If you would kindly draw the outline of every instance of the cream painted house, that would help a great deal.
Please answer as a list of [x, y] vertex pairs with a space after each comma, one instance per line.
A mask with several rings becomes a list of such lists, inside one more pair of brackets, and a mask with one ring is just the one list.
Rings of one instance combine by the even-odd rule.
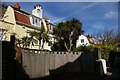
[[[7, 7], [6, 11], [2, 19], [0, 19], [0, 29], [5, 30], [4, 33], [4, 35], [3, 40], [10, 41], [10, 35], [15, 34], [16, 34], [17, 39], [18, 38], [22, 38], [24, 36], [29, 36], [28, 30], [29, 31], [40, 31], [41, 29], [41, 25], [43, 24], [45, 31], [49, 31], [49, 32], [53, 30], [54, 25], [49, 22], [51, 21], [44, 20], [42, 17], [42, 10], [41, 5], [37, 5], [33, 7], [35, 8], [32, 10], [32, 14], [31, 14], [26, 11], [21, 9], [19, 4], [17, 4], [19, 3], [15, 4], [15, 6], [11, 6], [11, 5]], [[47, 44], [49, 43], [45, 43], [44, 48], [44, 49], [51, 50], [49, 45]], [[37, 49], [40, 47], [37, 45], [31, 48]], [[41, 44], [43, 44], [42, 42]]]

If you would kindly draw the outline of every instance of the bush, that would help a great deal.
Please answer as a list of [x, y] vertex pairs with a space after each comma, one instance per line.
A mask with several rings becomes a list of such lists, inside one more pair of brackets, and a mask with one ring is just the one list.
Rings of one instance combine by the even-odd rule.
[[61, 39], [61, 41], [55, 43], [51, 46], [51, 50], [54, 51], [66, 51], [66, 49], [64, 45], [62, 44], [64, 43]]
[[93, 51], [95, 48], [99, 48], [98, 49], [100, 52], [99, 51], [101, 58], [103, 58], [107, 61], [108, 61], [109, 55], [111, 51], [114, 51], [115, 52], [117, 47], [116, 46], [108, 45], [91, 45], [89, 46], [81, 46], [77, 48], [74, 48], [74, 51], [78, 51], [87, 52]]
[[78, 51], [87, 52], [91, 51], [96, 47], [92, 45], [88, 46], [81, 46], [77, 48], [74, 48], [73, 52], [74, 51]]
[[108, 45], [101, 45], [99, 46], [98, 47], [100, 51], [101, 57], [102, 58], [104, 58], [107, 62], [109, 57], [110, 52], [114, 51], [114, 52], [118, 51], [116, 49], [117, 47], [116, 46]]

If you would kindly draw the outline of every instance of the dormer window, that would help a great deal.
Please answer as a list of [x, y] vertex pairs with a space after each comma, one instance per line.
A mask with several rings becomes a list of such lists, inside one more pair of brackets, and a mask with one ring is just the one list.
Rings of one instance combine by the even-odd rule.
[[41, 27], [41, 19], [35, 16], [31, 16], [30, 18], [32, 25], [39, 27]]
[[36, 5], [35, 7], [34, 5], [34, 10], [32, 10], [32, 14], [40, 18], [42, 18], [42, 9], [40, 5]]

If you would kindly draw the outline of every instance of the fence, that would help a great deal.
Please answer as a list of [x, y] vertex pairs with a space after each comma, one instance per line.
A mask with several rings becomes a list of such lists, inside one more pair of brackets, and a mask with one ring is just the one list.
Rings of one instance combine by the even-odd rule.
[[94, 71], [94, 66], [96, 65], [94, 65], [96, 58], [97, 60], [97, 56], [96, 52], [83, 53], [81, 52], [56, 52], [42, 51], [27, 49], [22, 49], [22, 65], [26, 73], [28, 74], [30, 78], [34, 78], [43, 77], [48, 75], [64, 73], [67, 72], [67, 73], [72, 72], [79, 72], [83, 73], [86, 72], [93, 73]]

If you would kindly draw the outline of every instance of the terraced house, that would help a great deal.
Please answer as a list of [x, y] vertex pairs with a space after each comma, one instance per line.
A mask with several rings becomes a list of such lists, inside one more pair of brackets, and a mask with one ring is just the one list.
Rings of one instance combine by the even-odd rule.
[[[39, 5], [34, 6], [34, 9], [32, 10], [32, 14], [26, 11], [21, 9], [21, 7], [19, 3], [16, 3], [14, 6], [10, 5], [6, 7], [6, 10], [4, 14], [3, 14], [1, 19], [0, 20], [0, 26], [1, 40], [10, 41], [10, 35], [14, 34], [14, 36], [15, 34], [17, 38], [21, 38], [25, 36], [30, 36], [29, 32], [32, 31], [39, 31], [37, 32], [41, 31], [41, 27], [43, 26], [45, 32], [48, 32], [49, 36], [51, 36], [50, 40], [53, 40], [52, 36], [54, 36], [50, 33], [52, 33], [54, 25], [51, 22], [50, 24], [50, 20], [46, 18], [42, 18], [44, 17], [42, 15], [43, 11], [41, 7], [41, 5], [37, 4]], [[43, 48], [49, 50], [51, 50], [48, 42], [43, 43], [43, 42], [41, 39], [40, 41], [36, 41], [38, 42], [32, 47], [30, 48], [37, 49], [39, 48], [39, 45], [43, 45]], [[40, 43], [42, 44], [39, 44]]]

